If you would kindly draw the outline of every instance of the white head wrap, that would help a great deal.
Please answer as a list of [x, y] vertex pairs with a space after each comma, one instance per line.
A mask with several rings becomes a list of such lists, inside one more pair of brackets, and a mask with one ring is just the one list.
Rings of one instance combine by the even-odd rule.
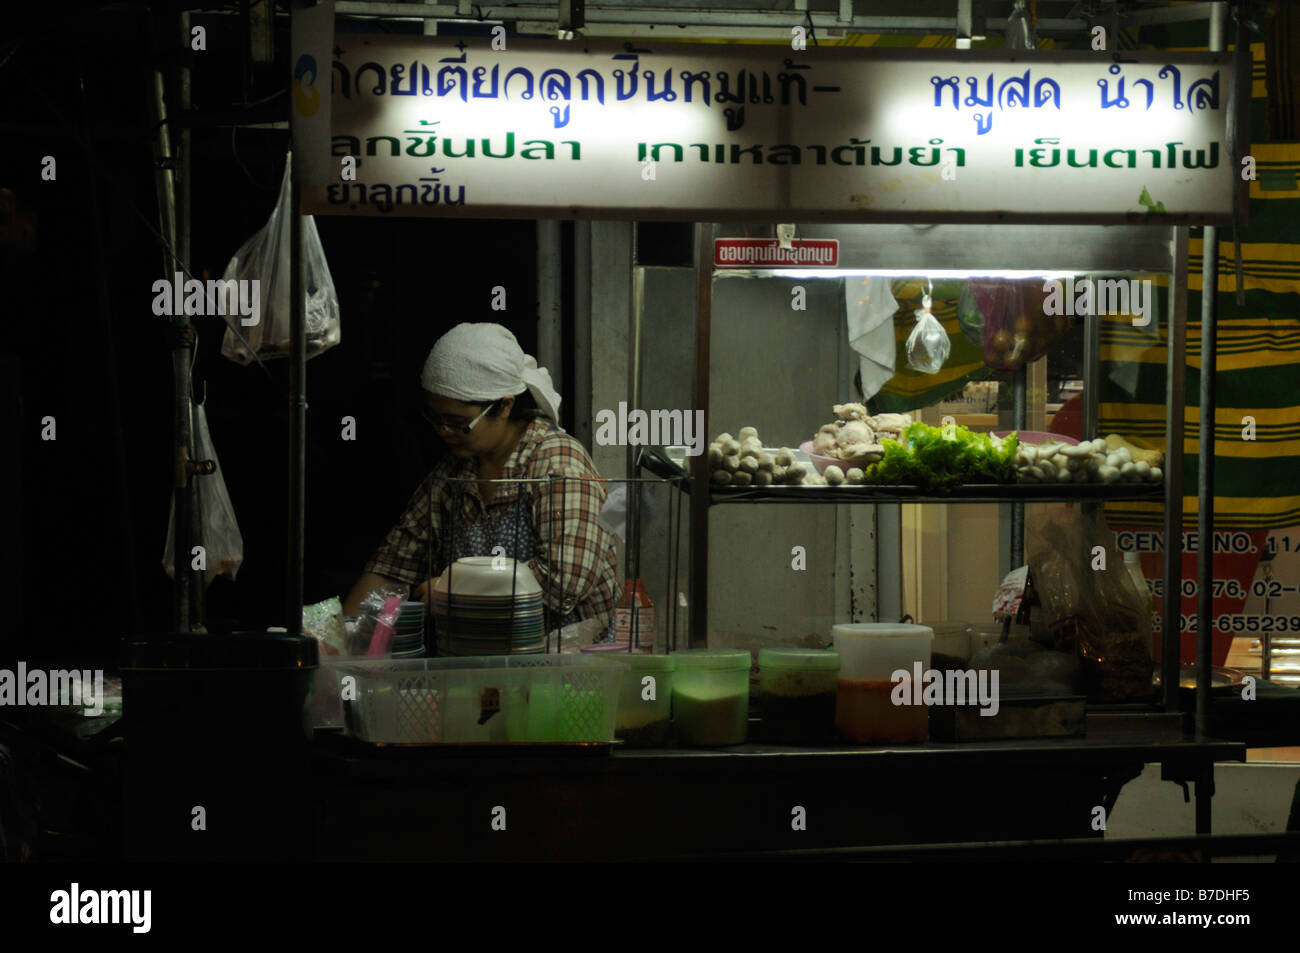
[[467, 403], [482, 403], [496, 400], [504, 396], [517, 396], [526, 389], [532, 394], [540, 410], [558, 424], [561, 398], [552, 385], [549, 371], [538, 366], [534, 357], [525, 354], [513, 334], [506, 327], [493, 323], [462, 323], [447, 332], [434, 345], [425, 363], [421, 378], [423, 390]]

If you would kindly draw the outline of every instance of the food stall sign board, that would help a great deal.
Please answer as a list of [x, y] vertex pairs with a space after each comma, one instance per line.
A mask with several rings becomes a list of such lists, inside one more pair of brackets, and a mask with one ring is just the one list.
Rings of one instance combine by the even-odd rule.
[[587, 41], [508, 40], [508, 49], [494, 50], [490, 39], [336, 34], [329, 89], [330, 155], [315, 145], [302, 210], [319, 214], [773, 221], [1228, 224], [1239, 188], [1228, 120], [1234, 81], [1231, 56], [1224, 53], [862, 50], [656, 44], [651, 48]]

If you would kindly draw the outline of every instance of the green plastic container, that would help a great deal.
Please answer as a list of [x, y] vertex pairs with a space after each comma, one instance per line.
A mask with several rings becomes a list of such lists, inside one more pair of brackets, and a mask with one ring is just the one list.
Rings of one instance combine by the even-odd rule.
[[680, 742], [690, 746], [710, 747], [743, 744], [747, 738], [749, 699], [749, 674], [753, 657], [744, 649], [702, 649], [671, 653], [675, 663], [672, 692], [674, 722]]
[[[676, 665], [674, 656], [624, 652], [592, 656], [599, 664], [620, 663], [629, 667], [623, 676], [619, 694], [615, 733], [615, 738], [630, 747], [661, 747], [666, 744], [671, 728], [671, 707], [674, 673]], [[646, 683], [645, 678], [652, 678], [654, 682]], [[648, 698], [652, 688], [654, 697]]]
[[839, 654], [833, 651], [773, 648], [759, 651], [759, 703], [761, 714], [761, 736], [766, 743], [788, 745], [826, 745], [834, 743], [837, 684], [840, 661]]

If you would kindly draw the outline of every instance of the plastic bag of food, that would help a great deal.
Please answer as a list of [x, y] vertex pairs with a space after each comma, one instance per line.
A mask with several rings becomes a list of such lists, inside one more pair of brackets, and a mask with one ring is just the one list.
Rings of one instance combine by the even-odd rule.
[[1069, 318], [1063, 315], [1050, 316], [1045, 313], [1044, 304], [1046, 297], [1041, 279], [1018, 280], [1004, 279], [971, 279], [966, 285], [983, 320], [983, 343], [985, 364], [995, 370], [1010, 370], [1039, 359], [1069, 328]]
[[[243, 539], [210, 433], [203, 404], [194, 404], [193, 409], [195, 452], [197, 461], [210, 460], [217, 466], [214, 473], [194, 477], [197, 482], [197, 502], [200, 508], [201, 539], [191, 541], [193, 545], [204, 547], [205, 585], [221, 574], [234, 581], [244, 558]], [[164, 550], [163, 565], [169, 577], [174, 578], [175, 518], [175, 501], [173, 496]]]
[[[258, 323], [245, 327], [240, 316], [227, 316], [228, 325], [222, 344], [222, 356], [246, 365], [256, 358], [284, 357], [290, 355], [291, 217], [298, 212], [291, 207], [290, 172], [292, 160], [290, 155], [286, 160], [279, 198], [266, 224], [239, 248], [229, 262], [222, 276], [223, 280], [257, 280], [259, 292]], [[306, 354], [309, 359], [340, 343], [341, 333], [338, 299], [313, 216], [302, 216], [303, 270], [303, 292], [305, 299]]]
[[316, 604], [302, 607], [302, 634], [316, 638], [320, 643], [319, 649], [321, 655], [346, 655], [348, 651], [347, 634], [342, 613], [341, 602], [337, 596]]
[[364, 656], [368, 655], [376, 628], [381, 623], [390, 628], [395, 620], [397, 612], [385, 609], [394, 598], [400, 603], [407, 596], [408, 588], [404, 586], [381, 586], [371, 591], [361, 600], [355, 630], [350, 637], [347, 655]]
[[964, 285], [958, 302], [957, 311], [959, 325], [966, 338], [976, 345], [982, 347], [984, 342], [984, 317], [968, 280]]
[[909, 367], [921, 373], [934, 374], [941, 371], [951, 352], [951, 343], [943, 326], [931, 313], [931, 298], [927, 293], [922, 300], [922, 307], [914, 312], [915, 324], [906, 342], [906, 351]]
[[1030, 519], [1026, 542], [1030, 570], [1041, 601], [1052, 648], [1078, 653], [1082, 678], [1091, 701], [1124, 702], [1148, 700], [1152, 694], [1151, 624], [1149, 602], [1138, 592], [1124, 566], [1112, 532], [1105, 525], [1099, 512], [1089, 517], [1076, 509], [1057, 507], [1038, 519]]

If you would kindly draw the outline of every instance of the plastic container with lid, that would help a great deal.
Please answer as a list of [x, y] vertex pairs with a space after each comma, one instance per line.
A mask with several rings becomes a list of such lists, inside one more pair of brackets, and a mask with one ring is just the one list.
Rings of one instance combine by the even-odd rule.
[[928, 710], [924, 704], [912, 704], [912, 693], [908, 690], [905, 704], [895, 704], [893, 673], [902, 669], [912, 678], [918, 661], [922, 672], [929, 670], [933, 630], [926, 626], [897, 623], [838, 624], [831, 628], [835, 650], [842, 656], [837, 685], [836, 723], [841, 735], [849, 742], [863, 744], [885, 744], [924, 741], [928, 739]]
[[[625, 644], [622, 653], [604, 653], [594, 657], [598, 663], [614, 662], [628, 666], [621, 683], [614, 737], [630, 747], [661, 747], [666, 744], [671, 726], [671, 707], [675, 661], [674, 656], [627, 652]], [[646, 682], [648, 676], [654, 682]]]
[[694, 746], [725, 746], [745, 743], [747, 736], [749, 700], [749, 673], [753, 659], [747, 649], [699, 649], [674, 652], [669, 657], [675, 660], [672, 692], [673, 716], [678, 738], [684, 744]]
[[838, 674], [841, 662], [838, 653], [832, 651], [783, 648], [772, 648], [759, 651], [759, 699], [762, 739], [769, 744], [812, 745], [832, 744], [835, 739], [835, 715]]

